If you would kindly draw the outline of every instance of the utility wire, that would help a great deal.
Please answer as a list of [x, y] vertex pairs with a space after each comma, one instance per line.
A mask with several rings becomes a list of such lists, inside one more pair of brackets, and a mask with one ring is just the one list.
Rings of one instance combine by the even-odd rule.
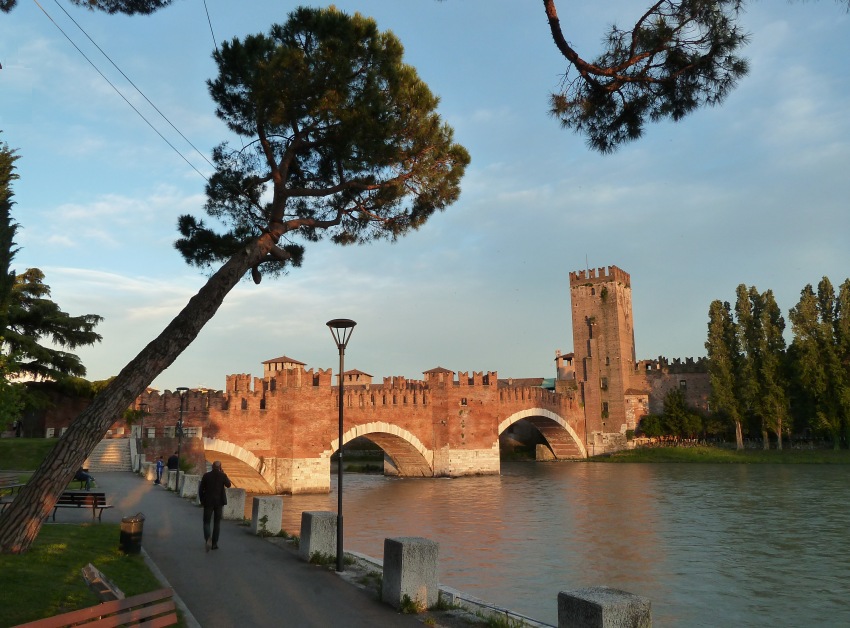
[[[39, 3], [38, 0], [34, 0], [35, 3], [45, 15], [67, 39], [71, 44], [95, 70], [113, 89], [139, 116], [172, 150], [176, 153], [194, 170], [204, 179], [207, 180], [209, 179], [195, 167], [170, 141], [123, 95], [123, 94], [103, 73], [69, 36], [47, 12]], [[197, 152], [197, 148], [193, 147]]]
[[218, 52], [218, 48], [212, 25], [208, 8], [206, 0], [202, 0], [204, 1], [204, 6], [211, 34], [216, 52]]

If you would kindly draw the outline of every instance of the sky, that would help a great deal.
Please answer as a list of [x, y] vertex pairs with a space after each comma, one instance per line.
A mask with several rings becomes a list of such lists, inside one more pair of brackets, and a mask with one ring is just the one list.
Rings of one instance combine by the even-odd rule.
[[[345, 354], [345, 366], [381, 378], [399, 375], [414, 379], [437, 365], [456, 371], [497, 371], [500, 377], [553, 377], [555, 351], [572, 352], [568, 272], [615, 264], [631, 274], [637, 359], [704, 356], [709, 303], [716, 298], [733, 302], [738, 283], [773, 291], [785, 317], [805, 286], [828, 276], [836, 286], [850, 275], [850, 73], [850, 16], [838, 2], [752, 2], [742, 20], [752, 39], [745, 52], [752, 70], [721, 106], [698, 111], [680, 122], [649, 125], [643, 138], [610, 155], [596, 154], [548, 113], [549, 97], [567, 70], [550, 37], [542, 3], [511, 0], [337, 0], [337, 8], [374, 17], [380, 29], [394, 31], [405, 47], [405, 59], [441, 99], [439, 111], [472, 157], [458, 202], [400, 241], [341, 248], [328, 243], [308, 246], [303, 267], [281, 278], [239, 284], [191, 346], [152, 385], [163, 390], [181, 386], [223, 389], [228, 373], [262, 374], [262, 361], [287, 354], [313, 368], [337, 368], [339, 357], [325, 321], [348, 317], [358, 322]], [[0, 140], [18, 151], [13, 216], [20, 225], [15, 269], [42, 268], [54, 300], [69, 314], [99, 313], [102, 343], [77, 350], [92, 381], [113, 376], [169, 323], [206, 280], [206, 272], [187, 266], [173, 247], [179, 214], [202, 216], [211, 147], [234, 137], [217, 118], [205, 82], [216, 75], [211, 54], [217, 42], [269, 31], [271, 24], [284, 22], [294, 2], [205, 0], [182, 0], [150, 17], [108, 16], [49, 0], [21, 0], [13, 13], [0, 15]], [[594, 58], [609, 24], [629, 25], [646, 9], [642, 1], [561, 2], [557, 6], [568, 41], [586, 58]], [[123, 99], [82, 53], [122, 92]]]

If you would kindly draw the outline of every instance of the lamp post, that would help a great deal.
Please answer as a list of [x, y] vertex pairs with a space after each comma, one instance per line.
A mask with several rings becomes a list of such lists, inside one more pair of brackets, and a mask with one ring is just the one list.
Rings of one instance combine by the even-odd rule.
[[140, 435], [139, 444], [143, 454], [144, 452], [144, 420], [147, 413], [148, 403], [139, 403], [139, 410], [141, 415], [140, 424]]
[[344, 572], [343, 557], [343, 453], [342, 449], [343, 439], [344, 393], [344, 351], [356, 324], [352, 319], [334, 319], [327, 322], [338, 349], [340, 358], [338, 391], [339, 395], [338, 434], [338, 485], [337, 489], [338, 495], [337, 538], [337, 557], [336, 572]]
[[185, 393], [190, 389], [187, 387], [176, 387], [180, 395], [180, 401], [179, 416], [176, 427], [177, 445], [177, 470], [175, 486], [175, 491], [179, 494], [180, 453], [181, 449], [183, 433], [183, 417]]

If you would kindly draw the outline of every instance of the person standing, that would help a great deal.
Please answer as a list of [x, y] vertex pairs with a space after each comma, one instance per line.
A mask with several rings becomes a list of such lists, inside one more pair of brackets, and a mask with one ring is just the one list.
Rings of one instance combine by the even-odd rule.
[[[227, 498], [225, 489], [231, 487], [232, 483], [222, 469], [221, 461], [214, 461], [211, 470], [203, 475], [199, 487], [199, 499], [203, 507], [203, 530], [205, 542], [205, 550], [218, 549], [218, 543], [223, 506], [227, 504]], [[210, 528], [210, 522], [212, 518], [212, 532]]]
[[169, 458], [167, 462], [167, 467], [170, 471], [178, 469], [179, 461], [177, 452], [174, 452]]
[[159, 457], [156, 463], [156, 477], [155, 484], [160, 485], [163, 472], [164, 467], [163, 456], [159, 456]]

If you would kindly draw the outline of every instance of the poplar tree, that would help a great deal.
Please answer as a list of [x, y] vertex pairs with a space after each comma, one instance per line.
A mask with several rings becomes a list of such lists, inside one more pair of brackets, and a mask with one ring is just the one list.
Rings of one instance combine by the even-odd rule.
[[453, 203], [460, 195], [460, 181], [470, 158], [465, 148], [453, 142], [453, 133], [436, 112], [438, 101], [412, 67], [402, 62], [403, 48], [393, 33], [379, 31], [374, 21], [359, 15], [349, 16], [334, 9], [301, 9], [292, 12], [284, 25], [274, 25], [267, 35], [259, 34], [225, 43], [214, 55], [219, 75], [208, 83], [218, 116], [245, 142], [234, 150], [222, 143], [213, 153], [216, 171], [208, 181], [206, 211], [213, 223], [189, 215], [179, 218], [180, 239], [176, 246], [189, 263], [204, 266], [223, 264], [159, 336], [148, 344], [104, 389], [73, 422], [12, 504], [0, 516], [0, 550], [9, 553], [26, 552], [66, 483], [109, 428], [151, 381], [177, 358], [215, 314], [226, 295], [249, 272], [256, 283], [266, 271], [276, 275], [301, 263], [305, 246], [294, 241], [314, 242], [324, 237], [342, 246], [380, 239], [394, 240], [423, 225], [432, 215]]
[[787, 428], [788, 408], [788, 379], [786, 371], [786, 345], [784, 337], [785, 322], [772, 291], [768, 289], [761, 297], [761, 334], [759, 351], [760, 359], [758, 374], [760, 390], [758, 408], [764, 426], [774, 432], [777, 438], [777, 449], [782, 450], [782, 435]]
[[735, 429], [736, 449], [740, 450], [744, 449], [742, 427], [742, 413], [737, 392], [741, 362], [741, 358], [736, 327], [729, 302], [715, 300], [710, 304], [709, 311], [708, 336], [705, 346], [707, 351], [711, 406], [713, 411], [728, 417]]
[[835, 331], [837, 327], [836, 305], [832, 285], [826, 276], [822, 278], [816, 295], [810, 283], [804, 287], [797, 305], [789, 312], [794, 338], [795, 372], [803, 388], [812, 399], [815, 413], [814, 422], [815, 427], [830, 434], [835, 449], [839, 449], [842, 425], [847, 415], [847, 406], [843, 403], [846, 397], [846, 373], [842, 372], [838, 348], [835, 341]]

